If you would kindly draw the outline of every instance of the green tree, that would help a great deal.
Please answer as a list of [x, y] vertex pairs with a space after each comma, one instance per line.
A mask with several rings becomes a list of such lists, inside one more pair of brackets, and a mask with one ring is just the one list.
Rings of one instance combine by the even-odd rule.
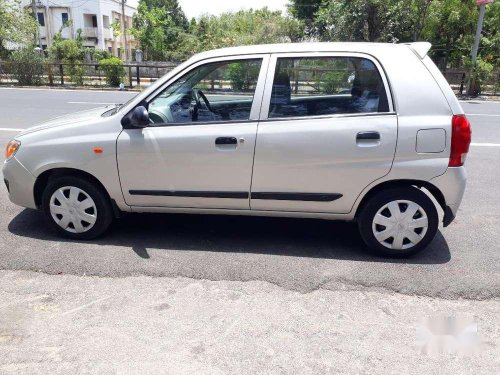
[[384, 42], [411, 41], [419, 39], [421, 33], [425, 23], [432, 0], [409, 0], [405, 1], [393, 0], [352, 0], [348, 1], [338, 0], [290, 0], [289, 7], [290, 13], [299, 19], [304, 21], [306, 25], [306, 33], [321, 40], [364, 41], [379, 41]]
[[467, 67], [472, 69], [474, 80], [485, 81], [499, 64], [500, 48], [500, 1], [487, 5], [486, 14], [477, 64], [473, 68], [469, 57], [478, 18], [478, 8], [473, 0], [410, 0], [406, 1], [392, 0], [290, 0], [289, 5], [290, 13], [307, 23], [307, 33], [318, 39], [326, 41], [410, 42], [424, 39], [434, 44], [430, 54], [442, 69], [448, 67]]
[[[434, 46], [433, 52], [435, 57], [445, 64], [459, 65], [464, 63], [464, 56], [468, 56], [472, 42], [478, 17], [478, 8], [473, 0], [410, 0], [406, 1], [392, 0], [289, 0], [289, 11], [295, 17], [305, 22], [309, 33], [316, 38], [326, 41], [360, 41], [405, 42], [424, 40], [430, 41]], [[499, 36], [500, 14], [500, 2], [497, 1], [487, 7], [480, 52], [485, 61], [493, 62], [499, 54], [500, 44]]]
[[[423, 38], [433, 44], [432, 56], [442, 68], [449, 66], [457, 67], [470, 64], [470, 54], [477, 23], [479, 10], [474, 2], [455, 0], [442, 0], [433, 2], [429, 10], [428, 20], [422, 32]], [[480, 70], [490, 70], [488, 64], [498, 67], [500, 55], [500, 1], [487, 6], [478, 57], [483, 61], [479, 65]], [[482, 78], [485, 75], [481, 73]]]
[[284, 17], [280, 11], [271, 11], [266, 7], [258, 10], [242, 10], [234, 13], [230, 12], [224, 13], [218, 16], [210, 16], [206, 15], [201, 17], [198, 22], [194, 33], [198, 39], [202, 50], [232, 46], [255, 44], [277, 43], [284, 42], [298, 41], [302, 38], [304, 26], [302, 22], [290, 17]]
[[407, 1], [389, 0], [353, 0], [348, 2], [337, 0], [324, 0], [315, 15], [315, 29], [318, 36], [321, 40], [350, 41], [391, 42], [408, 42], [418, 38], [427, 13], [427, 9], [430, 4], [428, 0], [411, 0]]
[[451, 0], [442, 0], [440, 1], [435, 1], [430, 8], [428, 20], [423, 31], [423, 38], [433, 44], [433, 58], [443, 67], [449, 64], [457, 66], [463, 64], [463, 57], [469, 55], [474, 36], [478, 15], [477, 7], [473, 1]]
[[500, 3], [496, 2], [486, 6], [486, 11], [481, 41], [476, 64], [473, 68], [470, 54], [479, 15], [479, 9], [474, 2], [466, 2], [458, 0], [442, 0], [434, 2], [430, 9], [429, 21], [423, 31], [424, 38], [433, 44], [431, 55], [435, 62], [443, 69], [450, 67], [465, 67], [472, 72], [472, 92], [479, 94], [481, 84], [489, 80], [494, 69], [498, 69], [500, 64], [500, 7]]
[[319, 10], [323, 0], [289, 0], [288, 9], [289, 13], [295, 18], [304, 22], [305, 28], [305, 32], [310, 35], [313, 35], [317, 33], [315, 21], [316, 21], [316, 14]]
[[192, 41], [187, 34], [189, 28], [189, 24], [177, 0], [139, 0], [137, 15], [134, 16], [131, 32], [138, 41], [145, 54], [145, 57], [150, 60], [161, 60], [174, 59], [178, 56], [177, 51], [181, 41], [193, 45]]
[[174, 1], [169, 2], [171, 8], [157, 6], [161, 0], [141, 0], [138, 9], [138, 13], [134, 19], [134, 28], [132, 32], [140, 42], [141, 47], [149, 60], [182, 60], [199, 51], [230, 46], [267, 43], [298, 41], [302, 38], [304, 26], [302, 22], [290, 17], [285, 17], [278, 11], [272, 11], [267, 8], [256, 10], [243, 10], [235, 13], [229, 12], [216, 16], [204, 15], [198, 20], [193, 19], [188, 23], [179, 7], [173, 6], [178, 3]]
[[10, 1], [0, 0], [0, 53], [5, 54], [8, 46], [12, 47], [16, 45], [28, 48], [35, 46], [36, 42], [35, 37], [37, 29], [37, 23], [30, 12], [29, 12], [21, 7], [20, 0], [8, 0]]
[[497, 67], [500, 67], [500, 2], [497, 1], [487, 6], [482, 36], [480, 53], [483, 59], [491, 63]]
[[186, 31], [189, 26], [188, 21], [182, 9], [178, 3], [178, 0], [141, 0], [146, 4], [149, 9], [157, 8], [161, 8], [165, 9], [170, 16], [172, 21], [176, 26], [181, 28]]

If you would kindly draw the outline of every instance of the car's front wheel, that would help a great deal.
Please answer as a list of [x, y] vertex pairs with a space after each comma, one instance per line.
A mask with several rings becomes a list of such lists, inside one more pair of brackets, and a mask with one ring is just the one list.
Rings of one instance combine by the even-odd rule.
[[59, 234], [72, 239], [80, 239], [87, 240], [95, 238], [104, 233], [111, 223], [113, 219], [113, 213], [111, 205], [107, 196], [98, 185], [83, 178], [71, 176], [62, 176], [50, 180], [45, 189], [42, 196], [42, 209], [47, 219], [51, 225]]
[[425, 248], [436, 235], [439, 221], [437, 210], [431, 199], [422, 191], [413, 187], [408, 187], [379, 192], [371, 198], [361, 211], [358, 220], [361, 235], [368, 247], [381, 255], [396, 257], [406, 257], [414, 254]]

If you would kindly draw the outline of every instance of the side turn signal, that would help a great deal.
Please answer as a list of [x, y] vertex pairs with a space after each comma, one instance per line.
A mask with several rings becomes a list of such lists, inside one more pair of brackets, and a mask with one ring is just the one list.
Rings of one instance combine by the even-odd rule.
[[12, 140], [7, 144], [5, 154], [6, 161], [12, 158], [18, 150], [21, 144], [21, 142], [16, 140]]

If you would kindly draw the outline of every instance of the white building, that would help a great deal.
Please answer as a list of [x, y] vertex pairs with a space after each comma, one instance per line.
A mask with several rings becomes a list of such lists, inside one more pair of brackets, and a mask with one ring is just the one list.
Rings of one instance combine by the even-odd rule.
[[[121, 0], [36, 0], [37, 15], [38, 19], [40, 43], [44, 49], [51, 45], [54, 35], [59, 32], [65, 23], [70, 20], [69, 26], [63, 28], [61, 34], [63, 38], [75, 38], [78, 29], [81, 29], [85, 47], [104, 49], [116, 56], [123, 57], [123, 35], [115, 36], [111, 24], [121, 25], [122, 15], [122, 5]], [[136, 8], [125, 4], [125, 29], [131, 28], [132, 18], [136, 12]], [[135, 41], [130, 33], [126, 33], [129, 54], [136, 45]], [[31, 0], [22, 0], [22, 6], [31, 7]]]

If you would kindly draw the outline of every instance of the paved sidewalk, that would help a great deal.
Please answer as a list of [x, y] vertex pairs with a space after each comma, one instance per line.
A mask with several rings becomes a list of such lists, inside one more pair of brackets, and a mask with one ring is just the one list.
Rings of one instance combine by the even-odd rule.
[[[23, 271], [0, 271], [0, 373], [30, 374], [105, 373], [176, 374], [211, 373], [303, 373], [466, 374], [500, 374], [499, 345], [499, 331], [500, 302], [492, 300], [477, 301], [465, 300], [454, 301], [425, 297], [407, 296], [391, 292], [318, 290], [310, 293], [298, 293], [264, 282], [211, 281], [182, 278], [153, 278], [149, 277], [103, 278], [45, 274]], [[415, 332], [421, 318], [427, 316], [457, 316], [470, 313], [478, 324], [481, 343], [477, 352], [467, 357], [448, 354], [430, 355], [420, 354]]]

